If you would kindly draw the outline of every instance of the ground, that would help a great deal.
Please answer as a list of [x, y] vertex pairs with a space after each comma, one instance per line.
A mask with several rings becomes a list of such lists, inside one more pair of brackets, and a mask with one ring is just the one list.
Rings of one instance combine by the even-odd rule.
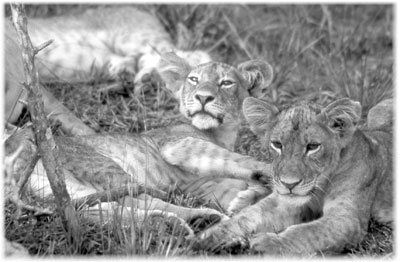
[[[336, 98], [347, 97], [362, 102], [364, 120], [369, 109], [383, 99], [393, 95], [393, 5], [381, 5], [239, 5], [153, 5], [149, 6], [161, 20], [180, 48], [200, 48], [208, 51], [216, 60], [235, 65], [250, 59], [266, 59], [275, 69], [274, 82], [265, 94], [265, 99], [278, 104], [290, 103], [299, 99], [308, 99], [326, 104]], [[70, 255], [75, 254], [144, 254], [154, 256], [213, 255], [191, 250], [190, 245], [180, 237], [170, 233], [162, 222], [158, 230], [154, 230], [154, 225], [146, 226], [141, 231], [134, 227], [124, 228], [117, 224], [101, 227], [82, 222], [80, 243], [70, 243], [63, 231], [58, 217], [35, 217], [28, 212], [19, 220], [14, 219], [15, 207], [7, 202], [5, 210], [5, 228], [7, 239], [16, 241], [28, 248], [31, 254], [45, 255], [58, 254]], [[120, 132], [125, 133], [138, 132], [176, 123], [182, 121], [176, 101], [157, 83], [139, 96], [134, 96], [129, 88], [122, 93], [103, 94], [98, 90], [110, 84], [99, 79], [88, 83], [51, 83], [46, 86], [71, 110], [87, 124], [99, 132]], [[393, 233], [389, 227], [371, 220], [368, 235], [362, 243], [340, 255], [350, 257], [393, 257]], [[268, 159], [268, 155], [263, 155], [256, 138], [244, 124], [235, 148], [239, 152], [252, 155], [260, 160]], [[79, 5], [67, 6], [52, 5], [40, 6], [36, 5], [27, 7], [31, 14], [41, 16], [55, 15], [72, 10], [84, 10], [86, 6]], [[184, 25], [191, 37], [183, 38], [177, 31], [177, 23]], [[248, 250], [238, 250], [237, 254], [247, 254]], [[184, 199], [185, 205], [191, 205], [190, 200]], [[57, 134], [62, 135], [61, 131], [56, 130]]]

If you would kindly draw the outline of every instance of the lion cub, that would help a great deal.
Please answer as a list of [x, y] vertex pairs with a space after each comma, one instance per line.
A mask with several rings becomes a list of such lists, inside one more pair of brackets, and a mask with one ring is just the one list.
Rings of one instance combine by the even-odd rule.
[[[211, 247], [216, 245], [229, 246], [239, 243], [246, 246], [248, 238], [251, 248], [255, 251], [270, 254], [288, 254], [307, 255], [322, 251], [341, 251], [347, 246], [359, 243], [367, 232], [368, 222], [371, 217], [382, 223], [391, 223], [393, 219], [393, 187], [392, 156], [393, 139], [390, 127], [385, 126], [363, 129], [356, 127], [361, 115], [361, 105], [347, 98], [338, 100], [325, 107], [311, 103], [303, 103], [286, 108], [280, 109], [273, 105], [253, 98], [246, 98], [243, 106], [244, 114], [252, 129], [268, 147], [273, 156], [271, 168], [273, 176], [273, 193], [252, 206], [244, 209], [235, 217], [219, 224], [202, 234], [203, 243]], [[373, 122], [378, 115], [374, 107], [368, 117], [368, 123]], [[390, 124], [391, 120], [383, 122]]]
[[39, 74], [43, 80], [61, 79], [69, 82], [87, 80], [94, 77], [100, 76], [117, 79], [127, 73], [129, 82], [130, 76], [134, 83], [135, 93], [139, 92], [144, 83], [149, 80], [153, 70], [159, 69], [160, 61], [160, 54], [168, 52], [174, 52], [193, 66], [211, 61], [210, 57], [206, 52], [198, 50], [190, 51], [184, 51], [176, 48], [170, 36], [157, 18], [149, 12], [137, 6], [104, 6], [88, 9], [79, 14], [71, 14], [47, 18], [30, 18], [29, 23], [29, 32], [32, 40], [35, 45], [41, 44], [53, 38], [54, 43], [38, 54], [39, 68]]
[[[38, 69], [41, 83], [57, 80], [66, 81], [70, 83], [95, 79], [100, 77], [121, 80], [129, 86], [133, 85], [136, 94], [155, 76], [153, 72], [159, 69], [161, 61], [161, 53], [173, 51], [193, 66], [211, 61], [210, 57], [206, 52], [198, 50], [190, 51], [184, 51], [176, 48], [170, 36], [155, 16], [134, 6], [119, 6], [106, 6], [88, 9], [80, 14], [73, 14], [44, 18], [29, 18], [28, 23], [29, 34], [34, 45], [38, 46], [49, 40], [55, 41], [36, 56], [36, 65]], [[15, 123], [20, 115], [24, 106], [19, 100], [26, 101], [27, 95], [21, 84], [24, 80], [21, 56], [16, 33], [10, 21], [5, 20], [6, 76], [5, 121]], [[70, 135], [94, 134], [93, 130], [86, 126], [56, 99], [45, 88], [41, 87], [43, 95], [45, 113], [52, 119], [62, 122], [61, 128]]]
[[[242, 121], [241, 106], [245, 98], [251, 96], [260, 96], [272, 79], [272, 68], [268, 63], [256, 60], [245, 62], [236, 68], [222, 63], [211, 62], [192, 67], [184, 60], [173, 53], [168, 53], [163, 56], [163, 62], [160, 73], [166, 83], [166, 87], [174, 93], [179, 100], [181, 113], [187, 118], [190, 124], [168, 127], [137, 135], [101, 134], [71, 137], [54, 137], [60, 152], [59, 158], [63, 165], [67, 187], [72, 199], [80, 198], [103, 191], [139, 185], [147, 188], [166, 191], [178, 187], [188, 193], [193, 183], [206, 177], [231, 177], [230, 184], [226, 185], [223, 180], [216, 182], [212, 187], [207, 186], [201, 191], [201, 195], [210, 199], [216, 197], [224, 209], [228, 209], [231, 201], [239, 191], [247, 188], [251, 176], [265, 169], [265, 164], [250, 157], [232, 152], [235, 140]], [[30, 188], [33, 193], [44, 198], [52, 194], [41, 160], [30, 178]], [[17, 161], [13, 174], [25, 167]], [[9, 146], [5, 149], [8, 154], [13, 152], [17, 146]], [[269, 192], [265, 187], [265, 195]]]

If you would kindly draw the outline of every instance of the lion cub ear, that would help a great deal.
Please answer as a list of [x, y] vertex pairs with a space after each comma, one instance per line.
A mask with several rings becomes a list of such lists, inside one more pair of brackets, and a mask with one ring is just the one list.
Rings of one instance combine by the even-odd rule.
[[244, 116], [249, 124], [251, 129], [254, 133], [260, 137], [263, 137], [269, 130], [273, 121], [279, 112], [278, 108], [273, 105], [258, 99], [251, 97], [246, 97], [243, 103], [243, 112]]
[[166, 88], [174, 93], [175, 96], [178, 97], [178, 93], [187, 76], [192, 69], [190, 65], [182, 58], [173, 53], [174, 52], [169, 52], [162, 55], [160, 64], [159, 73], [162, 79], [166, 84]]
[[334, 132], [339, 134], [341, 138], [351, 137], [354, 132], [356, 126], [361, 116], [361, 106], [359, 102], [350, 100], [349, 98], [343, 98], [329, 104], [321, 113], [322, 120], [327, 122], [329, 128]]
[[264, 61], [258, 60], [251, 60], [238, 65], [238, 70], [242, 75], [249, 83], [248, 91], [252, 96], [257, 97], [261, 97], [263, 92], [271, 83], [273, 79], [273, 71], [272, 66], [268, 63]]

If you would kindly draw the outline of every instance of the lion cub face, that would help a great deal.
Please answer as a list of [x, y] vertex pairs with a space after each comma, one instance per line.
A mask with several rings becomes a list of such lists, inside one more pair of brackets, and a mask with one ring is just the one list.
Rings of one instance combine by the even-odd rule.
[[246, 94], [247, 90], [242, 88], [244, 80], [236, 69], [228, 65], [212, 62], [198, 66], [191, 70], [183, 84], [181, 92], [181, 97], [180, 110], [182, 114], [192, 121], [193, 125], [200, 129], [205, 129], [216, 128], [228, 120], [233, 120], [239, 118], [242, 99]]
[[249, 98], [244, 101], [243, 109], [245, 116], [254, 132], [260, 136], [263, 142], [273, 155], [273, 172], [275, 188], [278, 194], [301, 198], [308, 198], [321, 188], [323, 184], [329, 182], [331, 176], [334, 172], [341, 156], [341, 152], [353, 135], [356, 124], [361, 114], [361, 108], [359, 103], [346, 99], [336, 101], [324, 108], [319, 105], [310, 103], [302, 103], [283, 110], [280, 110], [273, 105], [254, 99]]
[[163, 58], [164, 62], [161, 67], [160, 73], [168, 89], [174, 92], [180, 103], [180, 112], [196, 127], [202, 130], [215, 129], [222, 125], [232, 123], [236, 123], [240, 121], [241, 111], [241, 105], [244, 99], [250, 95], [257, 96], [261, 95], [262, 91], [269, 85], [272, 79], [272, 68], [268, 63], [261, 61], [251, 61], [241, 64], [236, 68], [226, 64], [215, 62], [211, 62], [192, 67], [179, 57], [172, 53], [167, 53]]

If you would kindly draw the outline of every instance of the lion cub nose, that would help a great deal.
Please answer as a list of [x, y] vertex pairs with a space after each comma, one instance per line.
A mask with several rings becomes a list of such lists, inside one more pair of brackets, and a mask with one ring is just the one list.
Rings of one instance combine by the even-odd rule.
[[202, 95], [196, 94], [195, 97], [195, 99], [199, 101], [203, 106], [208, 103], [214, 100], [215, 99], [214, 96], [210, 95]]
[[291, 190], [296, 186], [301, 183], [302, 179], [297, 179], [299, 180], [294, 180], [282, 181], [282, 180], [280, 181], [282, 185], [284, 185], [287, 189]]

